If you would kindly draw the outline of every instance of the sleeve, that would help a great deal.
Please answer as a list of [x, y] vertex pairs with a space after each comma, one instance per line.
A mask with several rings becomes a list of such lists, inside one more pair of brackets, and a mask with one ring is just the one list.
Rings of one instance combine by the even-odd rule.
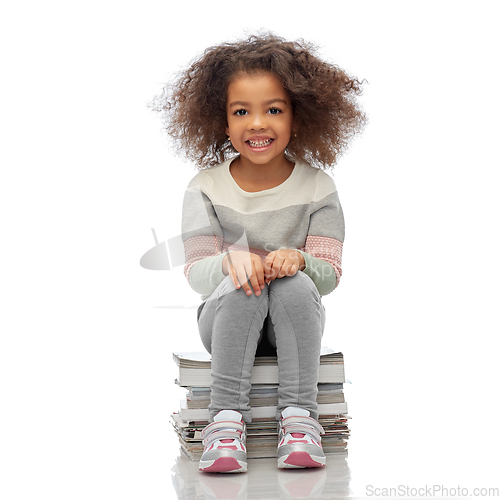
[[182, 225], [182, 237], [184, 245], [185, 259], [184, 273], [191, 287], [205, 298], [210, 295], [225, 277], [222, 271], [222, 261], [225, 255], [222, 251], [223, 241], [223, 232], [212, 203], [207, 195], [201, 191], [200, 187], [192, 182], [186, 191], [183, 204]]
[[304, 273], [308, 275], [315, 283], [321, 296], [332, 292], [339, 283], [342, 272], [341, 262], [345, 228], [343, 212], [333, 180], [327, 176], [333, 191], [314, 204], [315, 208], [310, 217], [310, 222], [304, 249], [301, 253], [304, 257], [305, 265]]

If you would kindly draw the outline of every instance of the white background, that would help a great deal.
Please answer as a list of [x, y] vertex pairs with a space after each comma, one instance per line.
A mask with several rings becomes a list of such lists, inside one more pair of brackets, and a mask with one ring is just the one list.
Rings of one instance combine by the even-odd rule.
[[354, 383], [346, 390], [352, 420], [349, 459], [354, 494], [364, 495], [366, 485], [385, 487], [401, 485], [498, 486], [498, 370], [499, 238], [498, 153], [498, 30], [494, 2], [225, 2], [91, 1], [83, 2], [18, 2], [1, 11], [2, 74], [1, 289], [1, 492], [3, 498], [173, 498], [170, 470], [179, 450], [168, 417], [178, 406], [172, 350], [201, 350], [193, 307], [200, 299], [188, 289], [180, 269], [163, 272], [142, 270], [138, 260], [154, 243], [151, 228], [155, 228], [160, 241], [179, 235], [182, 195], [196, 169], [171, 153], [159, 119], [145, 105], [169, 77], [207, 47], [264, 28], [288, 39], [304, 38], [319, 45], [320, 55], [368, 82], [361, 100], [371, 123], [336, 167], [334, 175], [346, 217], [344, 273], [340, 287], [325, 299], [328, 315], [324, 344], [344, 352], [348, 378]]

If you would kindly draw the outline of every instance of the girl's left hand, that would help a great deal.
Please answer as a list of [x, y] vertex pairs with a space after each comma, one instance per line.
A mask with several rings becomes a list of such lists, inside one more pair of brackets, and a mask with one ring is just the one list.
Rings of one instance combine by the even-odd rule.
[[297, 249], [279, 249], [268, 254], [264, 261], [264, 275], [265, 283], [268, 284], [275, 279], [295, 275], [299, 270], [303, 270], [305, 267], [305, 263], [303, 255]]

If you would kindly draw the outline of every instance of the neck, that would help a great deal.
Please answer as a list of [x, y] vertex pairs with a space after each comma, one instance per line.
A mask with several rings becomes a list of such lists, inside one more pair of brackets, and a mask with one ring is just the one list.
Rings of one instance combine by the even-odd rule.
[[259, 180], [263, 181], [272, 179], [277, 177], [281, 177], [284, 173], [290, 173], [293, 168], [294, 164], [284, 157], [276, 158], [265, 164], [256, 164], [241, 156], [232, 162], [231, 167], [237, 169], [240, 177], [250, 180]]

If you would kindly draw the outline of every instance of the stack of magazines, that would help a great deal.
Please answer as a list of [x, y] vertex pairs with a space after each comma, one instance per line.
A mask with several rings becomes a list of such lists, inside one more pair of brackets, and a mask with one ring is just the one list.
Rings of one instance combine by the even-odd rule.
[[[181, 353], [173, 353], [174, 359], [179, 368], [179, 376], [176, 383], [187, 390], [186, 400], [181, 401], [180, 410], [172, 415], [172, 422], [178, 435], [183, 452], [193, 460], [199, 460], [203, 451], [201, 431], [208, 423], [209, 414], [211, 374], [211, 357], [207, 352]], [[252, 372], [252, 386], [250, 394], [250, 405], [252, 409], [252, 422], [247, 425], [247, 458], [269, 458], [276, 457], [278, 438], [276, 415], [276, 408], [278, 400], [278, 368], [276, 355], [256, 357]], [[325, 453], [345, 452], [349, 435], [347, 405], [344, 398], [343, 385], [345, 381], [343, 354], [324, 347], [321, 351], [317, 400], [319, 413], [319, 422], [325, 431], [321, 442]]]

